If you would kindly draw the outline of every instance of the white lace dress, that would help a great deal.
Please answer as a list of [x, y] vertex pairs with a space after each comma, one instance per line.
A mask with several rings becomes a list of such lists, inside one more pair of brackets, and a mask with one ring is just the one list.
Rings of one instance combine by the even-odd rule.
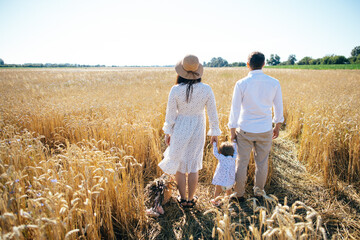
[[177, 85], [173, 86], [170, 92], [168, 102], [165, 121], [163, 129], [166, 134], [171, 134], [170, 145], [164, 153], [164, 159], [159, 163], [159, 167], [166, 173], [173, 174], [177, 172], [186, 173], [194, 173], [202, 169], [203, 152], [205, 141], [206, 122], [205, 115], [205, 107], [206, 107], [209, 119], [209, 127], [208, 136], [218, 136], [222, 133], [220, 132], [215, 100], [213, 92], [210, 86], [201, 82], [193, 85], [193, 91], [189, 102], [186, 102], [186, 85]]

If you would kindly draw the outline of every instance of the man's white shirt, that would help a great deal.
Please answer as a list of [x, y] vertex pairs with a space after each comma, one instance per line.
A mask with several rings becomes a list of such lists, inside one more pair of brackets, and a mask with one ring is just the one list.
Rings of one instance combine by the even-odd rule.
[[[244, 131], [254, 133], [262, 133], [272, 130], [272, 123], [280, 123], [284, 121], [282, 95], [281, 89], [279, 81], [263, 73], [263, 70], [254, 70], [249, 72], [248, 76], [242, 79], [237, 82], [234, 89], [231, 109], [228, 127], [231, 128], [239, 128]], [[272, 117], [272, 108], [274, 108], [274, 117]]]

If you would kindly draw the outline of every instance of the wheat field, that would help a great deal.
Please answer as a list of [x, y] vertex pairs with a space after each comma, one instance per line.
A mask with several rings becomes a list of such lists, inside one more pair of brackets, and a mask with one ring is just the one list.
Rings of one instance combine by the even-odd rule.
[[[148, 238], [149, 226], [145, 210], [143, 189], [146, 183], [162, 174], [157, 165], [165, 148], [162, 129], [168, 94], [177, 76], [172, 68], [91, 68], [84, 69], [0, 69], [0, 194], [0, 226], [3, 239], [98, 239], [102, 238], [111, 239], [121, 236], [132, 239]], [[283, 126], [283, 135], [297, 144], [298, 157], [306, 166], [308, 172], [319, 175], [330, 189], [338, 189], [340, 184], [350, 184], [358, 188], [360, 184], [360, 70], [309, 70], [265, 69], [265, 73], [279, 79], [282, 87], [286, 122]], [[270, 209], [254, 208], [261, 218], [260, 222], [242, 230], [245, 234], [238, 237], [270, 239], [274, 237], [284, 239], [291, 235], [295, 238], [326, 238], [321, 223], [321, 214], [300, 202], [288, 207], [286, 203], [273, 203]], [[234, 82], [247, 75], [247, 68], [230, 68], [212, 69], [206, 68], [202, 81], [210, 85], [214, 91], [222, 134], [219, 141], [226, 141], [229, 136], [227, 124]], [[223, 239], [237, 238], [234, 233], [239, 225], [232, 225], [228, 214], [213, 212], [215, 226], [213, 235]], [[211, 154], [211, 149], [206, 143], [203, 165], [200, 175], [200, 184], [209, 185], [217, 163]], [[308, 213], [298, 225], [298, 232], [290, 232], [298, 222], [296, 210], [303, 207]], [[252, 164], [249, 171], [255, 171]]]

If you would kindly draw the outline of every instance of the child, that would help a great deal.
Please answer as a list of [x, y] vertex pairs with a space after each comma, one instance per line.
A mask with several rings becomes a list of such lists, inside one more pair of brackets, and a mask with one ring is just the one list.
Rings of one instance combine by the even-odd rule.
[[214, 198], [210, 202], [214, 205], [219, 207], [220, 203], [216, 198], [221, 194], [222, 190], [226, 190], [226, 195], [230, 195], [232, 191], [232, 187], [235, 182], [235, 170], [236, 172], [235, 166], [237, 153], [236, 148], [236, 142], [232, 143], [226, 142], [222, 143], [218, 153], [217, 145], [215, 141], [213, 144], [213, 154], [219, 161], [217, 166], [215, 172], [212, 182], [212, 184], [216, 185], [215, 188]]
[[144, 194], [145, 192], [146, 205], [151, 207], [146, 210], [146, 214], [151, 217], [157, 217], [163, 214], [164, 214], [163, 204], [164, 206], [170, 200], [172, 193], [172, 191], [176, 189], [176, 184], [174, 180], [171, 176], [167, 174], [163, 174], [162, 176], [149, 183], [145, 188]]

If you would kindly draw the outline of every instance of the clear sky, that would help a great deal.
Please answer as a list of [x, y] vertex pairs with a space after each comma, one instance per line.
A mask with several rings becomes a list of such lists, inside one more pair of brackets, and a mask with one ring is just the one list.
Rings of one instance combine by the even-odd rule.
[[65, 63], [123, 65], [172, 65], [189, 53], [197, 55], [201, 62], [210, 61], [212, 57], [221, 57], [230, 62], [241, 61], [245, 62], [249, 53], [255, 50], [263, 51], [267, 59], [271, 53], [277, 53], [284, 62], [290, 54], [295, 54], [298, 60], [305, 56], [319, 58], [329, 54], [343, 55], [349, 57], [352, 49], [360, 44], [360, 0], [258, 0], [254, 1], [232, 0], [125, 0], [0, 0], [0, 57], [7, 63]]

